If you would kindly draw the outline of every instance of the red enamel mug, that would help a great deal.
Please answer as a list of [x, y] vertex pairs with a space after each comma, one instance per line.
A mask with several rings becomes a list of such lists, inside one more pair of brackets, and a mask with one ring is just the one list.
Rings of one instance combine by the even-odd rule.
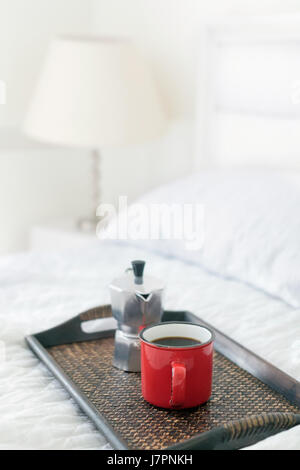
[[[146, 401], [158, 407], [173, 409], [179, 409], [195, 407], [208, 401], [211, 395], [212, 389], [213, 361], [213, 349], [214, 333], [208, 328], [198, 324], [183, 322], [164, 322], [144, 328], [140, 333], [141, 347], [141, 363], [142, 395]], [[163, 338], [173, 338], [191, 338], [200, 343], [195, 345], [183, 346], [166, 346], [153, 342]]]

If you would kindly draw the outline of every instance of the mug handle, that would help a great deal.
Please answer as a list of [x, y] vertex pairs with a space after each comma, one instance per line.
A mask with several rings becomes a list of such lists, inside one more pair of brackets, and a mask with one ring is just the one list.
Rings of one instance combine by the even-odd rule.
[[186, 368], [184, 364], [177, 362], [172, 362], [171, 366], [172, 368], [172, 380], [171, 393], [170, 406], [174, 408], [180, 408], [184, 404], [186, 392]]

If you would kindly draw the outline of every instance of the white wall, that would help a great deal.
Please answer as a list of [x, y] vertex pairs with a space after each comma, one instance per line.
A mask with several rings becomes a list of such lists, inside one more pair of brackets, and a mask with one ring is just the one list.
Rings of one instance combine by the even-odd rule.
[[76, 219], [87, 214], [89, 209], [88, 198], [90, 194], [88, 185], [89, 181], [88, 170], [88, 160], [82, 152], [65, 150], [42, 150], [37, 147], [36, 149], [9, 150], [1, 152], [1, 168], [6, 170], [1, 170], [0, 179], [0, 205], [1, 209], [0, 236], [0, 254], [27, 249], [29, 242], [29, 232], [31, 227], [37, 224], [70, 219]]
[[23, 119], [45, 54], [51, 37], [60, 33], [82, 33], [90, 31], [91, 19], [91, 0], [0, 0], [0, 79], [7, 83], [7, 101], [5, 105], [0, 105], [0, 212], [1, 216], [0, 245], [0, 253], [26, 249], [28, 245], [28, 234], [31, 226], [37, 223], [44, 222], [59, 218], [76, 218], [86, 214], [89, 208], [89, 160], [86, 152], [68, 151], [31, 144], [21, 138], [18, 131]]
[[0, 0], [0, 79], [5, 80], [7, 84], [7, 106], [0, 108], [0, 126], [16, 126], [21, 123], [26, 109], [42, 62], [50, 40], [54, 34], [73, 32], [85, 32], [90, 30], [91, 8], [91, 0]]

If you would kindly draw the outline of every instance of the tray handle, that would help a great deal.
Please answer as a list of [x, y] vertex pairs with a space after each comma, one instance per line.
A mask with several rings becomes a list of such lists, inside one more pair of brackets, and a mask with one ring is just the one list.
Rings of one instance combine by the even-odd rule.
[[300, 414], [286, 413], [262, 413], [264, 414], [243, 418], [243, 419], [230, 422], [221, 427], [215, 428], [198, 436], [181, 443], [174, 445], [168, 449], [196, 450], [237, 450], [254, 444], [266, 438], [291, 428], [300, 424]]
[[99, 339], [113, 336], [115, 332], [115, 328], [105, 329], [101, 331], [90, 333], [85, 332], [82, 327], [82, 323], [94, 320], [108, 318], [112, 316], [111, 305], [105, 305], [103, 306], [94, 308], [80, 314], [68, 321], [58, 326], [43, 332], [33, 335], [45, 348], [60, 345]]

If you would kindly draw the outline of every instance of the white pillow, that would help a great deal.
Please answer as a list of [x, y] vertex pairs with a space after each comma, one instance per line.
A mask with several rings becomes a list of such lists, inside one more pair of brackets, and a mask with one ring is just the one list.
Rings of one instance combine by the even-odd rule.
[[[129, 240], [128, 242], [165, 255], [175, 257], [198, 265], [225, 278], [233, 278], [250, 284], [272, 295], [280, 298], [294, 307], [300, 307], [300, 175], [291, 173], [267, 172], [236, 172], [204, 172], [170, 184], [162, 186], [139, 199], [138, 203], [148, 205], [155, 203], [183, 203], [204, 204], [204, 245], [195, 251], [187, 248], [186, 240]], [[164, 224], [160, 222], [160, 234], [163, 239], [165, 232]]]

